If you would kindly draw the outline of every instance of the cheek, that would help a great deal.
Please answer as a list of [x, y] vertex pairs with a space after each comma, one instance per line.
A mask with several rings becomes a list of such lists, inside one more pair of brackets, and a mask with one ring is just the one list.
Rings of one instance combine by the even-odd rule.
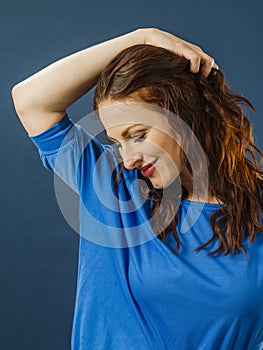
[[163, 150], [160, 154], [160, 158], [164, 161], [166, 166], [170, 169], [172, 169], [172, 171], [179, 172], [182, 170], [181, 150], [181, 149], [177, 143], [175, 142], [170, 141], [169, 143], [168, 139], [166, 144], [161, 145], [160, 150]]
[[163, 137], [162, 133], [161, 135], [154, 135], [154, 137], [150, 137], [146, 142], [142, 144], [145, 152], [153, 154], [160, 155], [164, 156], [167, 152], [167, 140], [169, 144], [169, 142], [167, 139], [167, 137]]
[[144, 152], [146, 154], [153, 155], [157, 156], [163, 153], [163, 149], [158, 146], [151, 144], [150, 144], [145, 147]]

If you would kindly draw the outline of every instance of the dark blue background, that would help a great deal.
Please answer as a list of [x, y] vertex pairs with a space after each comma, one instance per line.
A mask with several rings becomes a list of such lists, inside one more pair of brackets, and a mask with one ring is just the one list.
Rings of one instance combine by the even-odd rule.
[[[78, 236], [66, 222], [58, 207], [54, 191], [52, 174], [42, 166], [36, 149], [28, 138], [16, 115], [11, 98], [11, 88], [17, 83], [58, 59], [81, 49], [141, 27], [155, 27], [169, 31], [197, 44], [213, 56], [226, 75], [227, 81], [233, 89], [249, 98], [256, 107], [257, 114], [250, 113], [257, 144], [262, 148], [263, 144], [262, 132], [263, 114], [262, 83], [263, 79], [262, 64], [263, 51], [262, 42], [262, 2], [238, 0], [204, 1], [185, 0], [175, 1], [168, 0], [156, 1], [86, 1], [82, 0], [70, 1], [53, 0], [39, 1], [34, 0], [10, 1], [1, 1], [0, 15], [1, 51], [1, 126], [0, 130], [1, 174], [1, 231], [0, 258], [1, 280], [0, 297], [1, 303], [0, 348], [4, 350], [24, 349], [31, 350], [63, 350], [70, 349], [70, 335], [72, 322], [77, 268], [78, 246]], [[92, 91], [73, 105], [69, 110], [70, 117], [76, 121], [91, 111]]]

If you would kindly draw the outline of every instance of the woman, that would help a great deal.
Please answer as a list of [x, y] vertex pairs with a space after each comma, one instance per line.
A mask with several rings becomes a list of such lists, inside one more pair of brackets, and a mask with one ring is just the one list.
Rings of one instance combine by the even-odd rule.
[[[38, 148], [44, 165], [56, 173], [80, 195], [80, 247], [78, 280], [71, 349], [260, 349], [263, 339], [263, 299], [262, 202], [262, 174], [255, 155], [256, 150], [262, 158], [262, 153], [253, 143], [251, 125], [237, 103], [245, 103], [253, 108], [249, 101], [229, 90], [214, 60], [198, 48], [168, 33], [155, 29], [141, 29], [68, 56], [13, 87], [13, 97], [17, 112], [30, 137]], [[104, 145], [69, 119], [66, 110], [71, 104], [97, 84], [93, 104], [113, 145]]]

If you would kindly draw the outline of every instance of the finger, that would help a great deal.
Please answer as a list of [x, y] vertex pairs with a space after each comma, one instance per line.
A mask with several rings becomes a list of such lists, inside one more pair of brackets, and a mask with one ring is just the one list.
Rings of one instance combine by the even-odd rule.
[[215, 62], [212, 68], [216, 68], [215, 69], [219, 70], [219, 67]]
[[219, 69], [218, 65], [217, 65], [212, 57], [207, 55], [208, 54], [204, 54], [202, 55], [201, 64], [201, 72], [206, 78], [209, 75], [212, 69], [212, 68]]
[[190, 57], [190, 71], [193, 73], [197, 73], [200, 69], [201, 59], [200, 55], [196, 54], [197, 53], [192, 53]]
[[176, 53], [190, 61], [190, 66], [189, 70], [193, 73], [197, 73], [199, 71], [201, 62], [201, 55], [192, 49], [186, 46], [184, 46], [180, 48], [180, 52], [179, 53], [179, 49]]
[[219, 67], [215, 62], [213, 58], [207, 54], [199, 47], [195, 45], [190, 46], [186, 43], [187, 44], [180, 47], [181, 55], [190, 61], [190, 70], [192, 73], [196, 73], [200, 70], [202, 74], [206, 77], [210, 74], [212, 68], [219, 69]]
[[181, 44], [181, 42], [176, 48], [175, 53], [178, 54], [183, 57], [190, 61], [190, 66], [189, 70], [193, 73], [197, 73], [200, 69], [202, 73], [206, 78], [210, 73], [212, 68], [219, 69], [218, 65], [215, 63], [213, 58], [205, 53], [204, 53], [200, 47], [193, 45], [190, 46], [186, 43]]

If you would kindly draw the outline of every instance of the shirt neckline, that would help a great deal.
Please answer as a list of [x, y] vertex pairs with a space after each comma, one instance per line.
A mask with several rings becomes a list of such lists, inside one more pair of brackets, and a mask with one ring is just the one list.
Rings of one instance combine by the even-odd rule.
[[184, 199], [180, 202], [184, 205], [194, 207], [198, 208], [213, 209], [218, 208], [224, 205], [225, 204], [215, 203], [201, 202], [192, 200]]

